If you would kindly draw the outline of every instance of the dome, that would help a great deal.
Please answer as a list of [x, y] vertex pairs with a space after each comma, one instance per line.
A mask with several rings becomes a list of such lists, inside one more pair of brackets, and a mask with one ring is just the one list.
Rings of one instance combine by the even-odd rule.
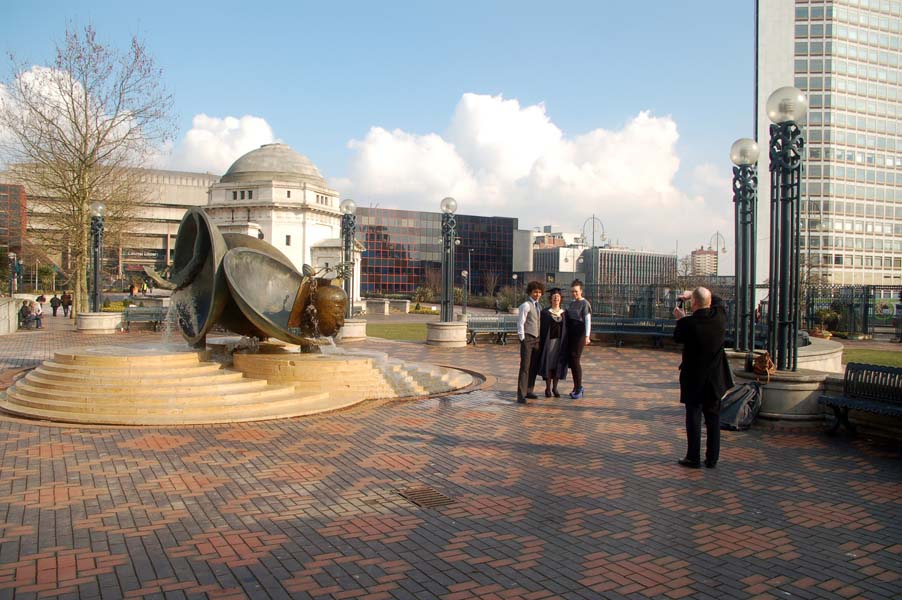
[[236, 160], [221, 179], [220, 183], [267, 180], [273, 180], [310, 183], [325, 187], [325, 181], [315, 165], [306, 157], [297, 153], [287, 145], [281, 143], [265, 144], [259, 148], [245, 154]]

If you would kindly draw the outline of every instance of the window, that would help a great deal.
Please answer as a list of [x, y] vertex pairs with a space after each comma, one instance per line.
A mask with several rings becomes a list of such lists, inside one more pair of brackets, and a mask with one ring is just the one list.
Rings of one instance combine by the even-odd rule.
[[238, 195], [237, 191], [233, 191], [232, 194], [232, 199], [237, 201]]
[[287, 190], [286, 194], [287, 194], [286, 198], [291, 198], [291, 190]]
[[240, 192], [240, 199], [243, 200], [245, 199], [245, 192], [246, 191], [242, 190]]
[[291, 235], [286, 235], [285, 238], [285, 245], [287, 246], [291, 246]]
[[249, 190], [248, 193], [248, 200], [253, 199], [253, 190]]

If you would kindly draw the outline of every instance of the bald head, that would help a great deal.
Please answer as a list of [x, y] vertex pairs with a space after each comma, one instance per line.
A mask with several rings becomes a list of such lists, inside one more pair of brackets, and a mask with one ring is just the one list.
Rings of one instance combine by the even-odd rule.
[[697, 287], [692, 293], [692, 301], [695, 309], [702, 309], [709, 308], [711, 305], [712, 298], [710, 290], [704, 287]]

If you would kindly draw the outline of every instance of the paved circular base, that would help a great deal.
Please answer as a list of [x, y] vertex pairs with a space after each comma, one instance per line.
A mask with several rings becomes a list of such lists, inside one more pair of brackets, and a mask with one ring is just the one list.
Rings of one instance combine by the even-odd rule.
[[[796, 372], [778, 372], [770, 377], [770, 381], [762, 386], [762, 402], [760, 418], [772, 421], [782, 421], [796, 425], [806, 423], [818, 423], [824, 420], [824, 410], [818, 405], [817, 400], [824, 390], [824, 386], [829, 374], [823, 372], [807, 370], [800, 370]], [[735, 372], [736, 384], [755, 381], [755, 374], [743, 371]]]

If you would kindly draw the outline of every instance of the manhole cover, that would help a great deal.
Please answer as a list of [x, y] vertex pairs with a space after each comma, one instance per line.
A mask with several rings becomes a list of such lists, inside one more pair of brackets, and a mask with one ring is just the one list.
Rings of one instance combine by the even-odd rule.
[[435, 489], [429, 486], [424, 485], [422, 486], [415, 486], [404, 488], [397, 490], [398, 494], [415, 504], [424, 508], [432, 508], [452, 504], [454, 500]]

